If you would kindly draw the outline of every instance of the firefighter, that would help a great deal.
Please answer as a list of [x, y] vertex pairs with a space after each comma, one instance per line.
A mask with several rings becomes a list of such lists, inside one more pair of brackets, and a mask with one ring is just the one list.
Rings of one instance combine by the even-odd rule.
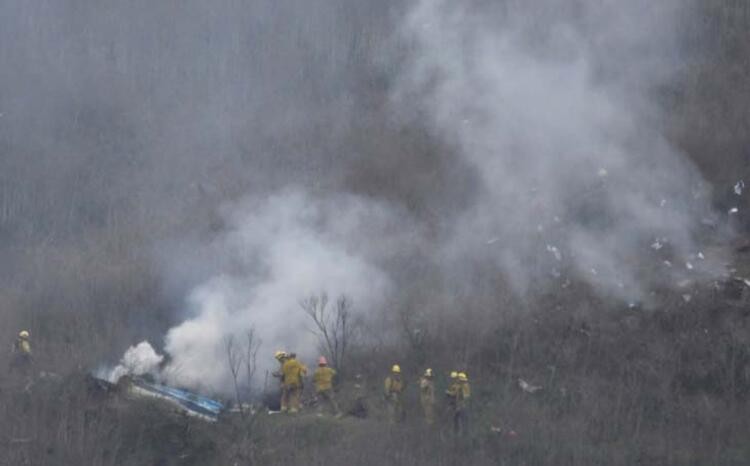
[[405, 384], [402, 378], [400, 365], [392, 365], [391, 374], [386, 377], [384, 384], [384, 395], [387, 405], [389, 421], [392, 423], [400, 422], [404, 419], [405, 415], [402, 402], [402, 395], [405, 388]]
[[339, 408], [334, 396], [333, 387], [333, 380], [336, 374], [335, 370], [329, 367], [325, 356], [320, 356], [318, 362], [318, 367], [313, 375], [313, 379], [318, 405], [318, 414], [322, 416], [323, 404], [328, 404], [336, 417], [340, 417], [341, 415]]
[[22, 330], [18, 335], [13, 345], [13, 355], [10, 368], [12, 372], [17, 372], [24, 376], [29, 376], [31, 370], [31, 366], [33, 362], [31, 345], [30, 340], [30, 333], [26, 330]]
[[283, 384], [282, 399], [282, 407], [288, 408], [288, 412], [292, 414], [298, 413], [300, 408], [300, 399], [303, 386], [303, 381], [304, 377], [307, 373], [307, 368], [296, 359], [296, 353], [290, 353], [284, 360], [282, 367]]
[[435, 400], [434, 395], [434, 390], [433, 373], [431, 368], [427, 368], [420, 380], [420, 400], [425, 418], [426, 423], [430, 425], [434, 423], [434, 404]]
[[274, 355], [274, 357], [279, 363], [279, 369], [272, 373], [273, 377], [279, 379], [280, 385], [280, 412], [288, 412], [288, 407], [286, 403], [287, 397], [284, 393], [285, 390], [283, 373], [282, 369], [284, 362], [288, 355], [285, 351], [281, 350], [277, 350]]
[[464, 433], [466, 426], [466, 405], [471, 394], [467, 375], [463, 372], [452, 372], [451, 375], [452, 382], [447, 391], [448, 403], [452, 412], [452, 418], [454, 433], [459, 434]]

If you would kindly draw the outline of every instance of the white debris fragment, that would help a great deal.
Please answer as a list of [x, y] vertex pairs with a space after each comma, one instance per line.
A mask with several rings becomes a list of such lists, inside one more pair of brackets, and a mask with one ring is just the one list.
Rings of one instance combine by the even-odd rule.
[[560, 278], [561, 276], [561, 272], [559, 270], [555, 269], [554, 268], [551, 272], [551, 275], [556, 278]]
[[702, 260], [706, 259], [705, 258], [704, 254], [702, 252], [698, 252], [697, 257]]
[[663, 243], [658, 239], [657, 238], [655, 242], [651, 244], [651, 248], [658, 251], [659, 250], [663, 248]]
[[731, 216], [731, 214], [735, 214], [739, 212], [739, 209], [736, 207], [732, 207], [728, 212]]
[[562, 259], [562, 255], [557, 247], [547, 244], [546, 248], [548, 252], [552, 253], [557, 261], [561, 261]]
[[692, 281], [688, 279], [686, 279], [677, 283], [677, 286], [681, 288], [684, 288], [688, 286], [692, 283]]
[[602, 168], [600, 168], [598, 172], [598, 176], [600, 177], [604, 177], [608, 176], [608, 172], [606, 169]]
[[665, 206], [667, 202], [666, 199], [662, 199], [660, 202], [660, 207], [664, 207]]
[[691, 301], [692, 297], [690, 294], [683, 294], [682, 297], [683, 300], [687, 303]]
[[499, 241], [499, 239], [498, 237], [494, 237], [490, 239], [485, 243], [489, 245], [490, 245], [495, 243]]
[[668, 260], [664, 260], [663, 262], [665, 266], [670, 267], [672, 267], [672, 263]]
[[524, 392], [533, 394], [534, 393], [542, 389], [544, 387], [533, 385], [524, 380], [519, 378], [518, 380], [518, 384], [519, 386]]
[[686, 262], [686, 264], [685, 265], [688, 270], [693, 270], [694, 266], [690, 262]]
[[743, 180], [739, 180], [734, 186], [734, 191], [737, 196], [742, 195], [743, 190], [745, 186], [745, 184]]
[[636, 307], [636, 303], [634, 302], [629, 302], [628, 304], [628, 308], [632, 309]]
[[590, 270], [593, 275], [598, 275], [598, 273], [596, 269], [592, 267]]

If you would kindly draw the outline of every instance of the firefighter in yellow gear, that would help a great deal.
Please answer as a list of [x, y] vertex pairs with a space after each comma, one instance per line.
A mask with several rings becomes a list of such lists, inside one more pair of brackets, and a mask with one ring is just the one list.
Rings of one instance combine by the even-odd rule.
[[299, 412], [301, 394], [303, 387], [304, 377], [307, 373], [307, 368], [296, 359], [296, 354], [290, 353], [285, 359], [281, 369], [283, 379], [282, 402], [282, 410], [285, 405], [288, 409], [289, 413], [293, 414]]
[[30, 333], [26, 330], [21, 330], [13, 345], [13, 356], [11, 360], [10, 371], [19, 373], [22, 375], [27, 376], [30, 374], [33, 361], [32, 356], [32, 352], [30, 340]]
[[329, 367], [326, 358], [321, 356], [318, 361], [318, 366], [313, 375], [313, 380], [318, 406], [318, 414], [322, 415], [324, 403], [329, 405], [335, 416], [340, 417], [341, 414], [333, 392], [333, 382], [336, 372], [333, 368]]
[[279, 379], [280, 407], [281, 412], [287, 412], [288, 408], [284, 394], [284, 390], [283, 375], [282, 369], [284, 362], [288, 355], [285, 351], [281, 350], [277, 350], [274, 355], [274, 357], [279, 363], [279, 369], [273, 372], [272, 376]]
[[420, 380], [419, 386], [420, 388], [420, 401], [427, 424], [434, 424], [434, 409], [435, 399], [433, 375], [432, 368], [427, 368]]
[[449, 406], [452, 412], [453, 429], [456, 434], [461, 434], [465, 431], [466, 425], [466, 410], [467, 402], [471, 395], [470, 387], [467, 375], [463, 372], [452, 372], [451, 377], [452, 381], [449, 387], [446, 391]]
[[392, 365], [391, 374], [386, 377], [384, 384], [384, 396], [387, 404], [389, 421], [393, 423], [400, 422], [404, 419], [405, 415], [402, 402], [402, 395], [405, 388], [405, 384], [402, 378], [400, 365]]

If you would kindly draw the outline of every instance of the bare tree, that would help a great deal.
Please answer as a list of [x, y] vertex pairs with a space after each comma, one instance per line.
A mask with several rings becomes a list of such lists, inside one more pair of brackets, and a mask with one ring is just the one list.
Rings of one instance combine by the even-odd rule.
[[244, 357], [246, 381], [247, 385], [246, 389], [249, 397], [253, 396], [252, 389], [253, 386], [252, 381], [255, 375], [257, 368], [257, 354], [261, 344], [262, 344], [262, 340], [257, 336], [255, 328], [251, 327], [245, 334], [246, 339], [245, 342], [245, 357]]
[[327, 293], [323, 292], [319, 295], [312, 295], [300, 301], [300, 306], [311, 319], [315, 327], [310, 331], [318, 337], [322, 350], [330, 359], [333, 366], [343, 373], [348, 348], [354, 335], [355, 329], [351, 317], [352, 300], [345, 295], [340, 296], [332, 309], [328, 307], [329, 300]]
[[[257, 336], [255, 328], [251, 327], [245, 334], [245, 338], [244, 345], [236, 340], [234, 335], [229, 335], [224, 338], [225, 351], [230, 372], [232, 377], [236, 401], [240, 414], [244, 417], [246, 413], [243, 406], [243, 399], [247, 399], [252, 397], [253, 379], [257, 369], [257, 354], [262, 342]], [[241, 386], [241, 374], [244, 368], [245, 375], [245, 387]]]
[[239, 375], [243, 365], [244, 360], [244, 356], [238, 347], [235, 340], [234, 335], [229, 335], [224, 338], [224, 342], [228, 365], [232, 376], [235, 393], [236, 402], [242, 416], [244, 415], [241, 397], [241, 392], [239, 384]]

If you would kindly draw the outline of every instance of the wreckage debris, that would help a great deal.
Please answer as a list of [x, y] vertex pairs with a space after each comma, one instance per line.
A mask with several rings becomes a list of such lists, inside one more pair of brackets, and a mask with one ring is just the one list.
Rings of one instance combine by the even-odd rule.
[[739, 180], [734, 186], [734, 190], [735, 194], [739, 196], [742, 195], [743, 189], [744, 191], [745, 184], [743, 180]]
[[547, 244], [549, 245], [546, 246], [546, 250], [554, 255], [554, 256], [557, 261], [561, 261], [562, 259], [562, 255], [558, 248], [552, 245]]
[[544, 387], [533, 385], [526, 381], [520, 378], [518, 380], [518, 384], [519, 386], [524, 392], [532, 394], [535, 393], [543, 388]]
[[[125, 387], [128, 393], [137, 397], [146, 397], [166, 401], [183, 413], [200, 419], [213, 422], [217, 421], [219, 416], [225, 409], [224, 405], [220, 402], [188, 391], [160, 384], [147, 381], [139, 377], [123, 376], [118, 384]], [[110, 384], [105, 380], [97, 379], [106, 384]]]

